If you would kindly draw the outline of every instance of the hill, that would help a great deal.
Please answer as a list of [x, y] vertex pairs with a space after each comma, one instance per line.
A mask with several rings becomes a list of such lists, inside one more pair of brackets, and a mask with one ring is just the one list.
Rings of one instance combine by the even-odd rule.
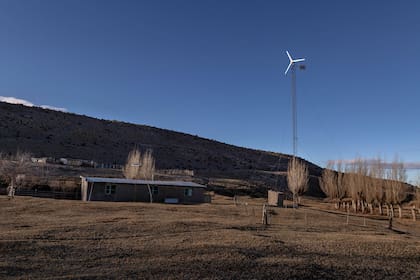
[[[290, 155], [251, 149], [239, 147], [183, 133], [142, 125], [133, 124], [117, 121], [103, 120], [81, 115], [0, 102], [0, 152], [7, 153], [13, 153], [18, 149], [32, 153], [35, 157], [73, 158], [93, 160], [98, 163], [115, 164], [123, 164], [129, 151], [136, 146], [143, 150], [151, 148], [156, 159], [156, 165], [158, 169], [185, 169], [194, 170], [197, 177], [206, 178], [245, 180], [251, 186], [286, 188], [284, 174], [286, 170]], [[311, 178], [312, 193], [318, 193], [316, 177], [320, 176], [323, 169], [307, 161]]]

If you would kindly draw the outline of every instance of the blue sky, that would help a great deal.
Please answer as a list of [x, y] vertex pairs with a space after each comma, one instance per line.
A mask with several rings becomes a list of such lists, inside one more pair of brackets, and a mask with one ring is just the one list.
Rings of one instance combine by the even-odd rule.
[[420, 1], [159, 1], [38, 1], [1, 0], [0, 5], [0, 95], [28, 100], [33, 103], [65, 108], [69, 111], [96, 117], [150, 125], [193, 134], [236, 145], [285, 153], [292, 153], [290, 78], [283, 75], [288, 62], [285, 50], [289, 50], [294, 57], [306, 57], [307, 70], [297, 73], [299, 155], [323, 166], [329, 159], [349, 159], [359, 156], [369, 158], [380, 155], [390, 160], [397, 154], [405, 161], [420, 162], [420, 130], [418, 112], [420, 101]]

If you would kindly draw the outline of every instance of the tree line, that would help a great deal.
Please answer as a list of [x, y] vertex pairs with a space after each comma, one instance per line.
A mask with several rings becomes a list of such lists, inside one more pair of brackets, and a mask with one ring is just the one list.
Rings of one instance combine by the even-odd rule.
[[375, 159], [367, 161], [359, 158], [347, 163], [339, 162], [329, 162], [320, 179], [320, 187], [329, 199], [335, 203], [337, 209], [344, 208], [348, 210], [352, 209], [355, 212], [369, 213], [373, 214], [376, 207], [380, 215], [384, 215], [384, 207], [388, 215], [394, 216], [394, 206], [398, 207], [398, 216], [402, 218], [402, 203], [407, 199], [408, 193], [408, 188], [405, 182], [407, 178], [403, 162], [396, 158], [391, 163], [387, 163], [379, 157]]

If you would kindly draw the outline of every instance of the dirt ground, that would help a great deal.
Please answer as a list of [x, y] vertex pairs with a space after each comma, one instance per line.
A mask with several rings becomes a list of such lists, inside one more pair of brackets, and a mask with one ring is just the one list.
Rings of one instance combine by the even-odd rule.
[[21, 197], [8, 201], [6, 196], [0, 196], [0, 279], [287, 279], [420, 279], [420, 222], [394, 219], [394, 230], [387, 229], [387, 220], [350, 216], [344, 214], [331, 211], [318, 202], [303, 200], [305, 206], [298, 209], [284, 208], [271, 208], [270, 226], [261, 226], [262, 199], [240, 198], [238, 206], [234, 205], [231, 198], [216, 196], [212, 204], [192, 205], [167, 205], [161, 204], [88, 202]]

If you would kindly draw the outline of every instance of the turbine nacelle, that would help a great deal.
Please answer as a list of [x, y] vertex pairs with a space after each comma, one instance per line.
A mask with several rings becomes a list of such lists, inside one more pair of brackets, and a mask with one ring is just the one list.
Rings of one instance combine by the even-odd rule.
[[295, 63], [306, 61], [305, 60], [305, 58], [297, 59], [292, 59], [292, 58], [288, 51], [286, 51], [287, 57], [288, 55], [289, 61], [290, 61], [288, 66], [285, 72], [285, 74], [286, 76], [288, 71], [294, 62]]

